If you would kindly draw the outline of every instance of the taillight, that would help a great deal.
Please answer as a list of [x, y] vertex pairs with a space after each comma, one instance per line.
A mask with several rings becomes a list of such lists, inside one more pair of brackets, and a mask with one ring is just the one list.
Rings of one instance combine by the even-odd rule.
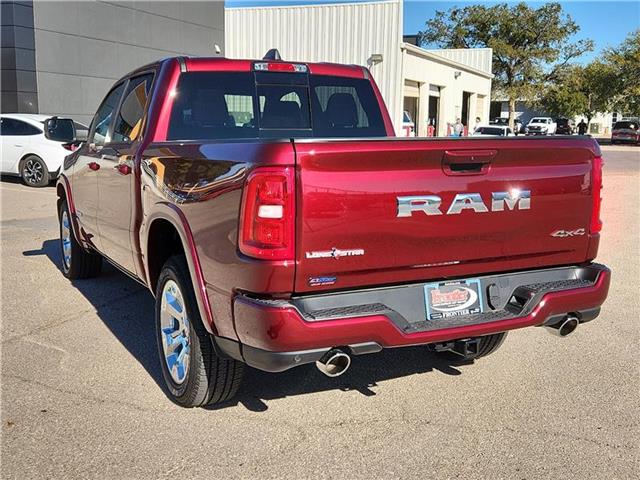
[[601, 202], [602, 178], [602, 173], [603, 161], [602, 157], [595, 157], [592, 163], [591, 180], [592, 202], [593, 200], [590, 227], [590, 233], [595, 234], [600, 232], [602, 228], [602, 222], [600, 218]]
[[294, 171], [292, 167], [258, 167], [249, 176], [245, 184], [242, 201], [239, 237], [239, 247], [241, 252], [248, 256], [260, 259], [279, 260], [293, 260], [295, 253], [295, 202]]
[[72, 152], [76, 150], [77, 149], [77, 145], [73, 143], [63, 143], [62, 146], [65, 149]]

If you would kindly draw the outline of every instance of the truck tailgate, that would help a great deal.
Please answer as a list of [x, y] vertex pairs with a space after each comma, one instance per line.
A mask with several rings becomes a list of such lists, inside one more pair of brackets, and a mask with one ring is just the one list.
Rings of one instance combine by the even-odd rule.
[[559, 137], [535, 139], [396, 139], [296, 141], [297, 199], [296, 255], [297, 261], [295, 289], [298, 293], [477, 275], [484, 273], [579, 263], [586, 260], [590, 240], [589, 229], [592, 208], [591, 169], [593, 158], [600, 154], [596, 143], [589, 139]]

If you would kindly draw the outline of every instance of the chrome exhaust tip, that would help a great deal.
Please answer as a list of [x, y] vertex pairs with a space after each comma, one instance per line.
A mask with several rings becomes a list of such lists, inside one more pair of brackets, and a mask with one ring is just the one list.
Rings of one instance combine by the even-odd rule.
[[551, 333], [557, 336], [561, 337], [565, 337], [569, 335], [575, 331], [579, 324], [579, 320], [576, 316], [569, 314], [560, 321], [551, 325], [545, 325], [545, 328]]
[[343, 374], [350, 367], [351, 359], [349, 355], [338, 349], [331, 349], [318, 361], [316, 361], [316, 367], [324, 374], [329, 377], [337, 377]]

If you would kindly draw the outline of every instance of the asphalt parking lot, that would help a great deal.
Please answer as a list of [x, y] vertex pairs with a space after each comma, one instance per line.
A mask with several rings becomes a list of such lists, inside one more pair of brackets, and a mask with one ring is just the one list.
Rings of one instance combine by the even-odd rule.
[[610, 266], [614, 274], [610, 295], [600, 318], [561, 340], [536, 327], [510, 333], [503, 347], [491, 356], [466, 365], [450, 365], [417, 346], [355, 358], [349, 373], [332, 381], [310, 365], [278, 375], [249, 371], [238, 400], [216, 409], [180, 409], [163, 394], [153, 331], [153, 299], [148, 292], [110, 266], [100, 278], [70, 283], [61, 275], [54, 188], [30, 189], [11, 179], [0, 182], [2, 247], [1, 404], [2, 437], [1, 468], [2, 478], [259, 478], [580, 478], [638, 478], [640, 467], [640, 311], [638, 304], [640, 269], [640, 147], [603, 147], [605, 159], [603, 216], [604, 228], [598, 260]]

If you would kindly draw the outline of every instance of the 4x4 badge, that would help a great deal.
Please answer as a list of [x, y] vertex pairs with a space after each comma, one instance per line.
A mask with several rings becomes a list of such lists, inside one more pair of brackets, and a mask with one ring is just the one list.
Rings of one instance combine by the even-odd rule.
[[584, 228], [582, 228], [575, 230], [571, 231], [563, 230], [557, 230], [550, 234], [552, 237], [563, 238], [571, 237], [576, 236], [581, 236], [585, 235], [586, 232]]

